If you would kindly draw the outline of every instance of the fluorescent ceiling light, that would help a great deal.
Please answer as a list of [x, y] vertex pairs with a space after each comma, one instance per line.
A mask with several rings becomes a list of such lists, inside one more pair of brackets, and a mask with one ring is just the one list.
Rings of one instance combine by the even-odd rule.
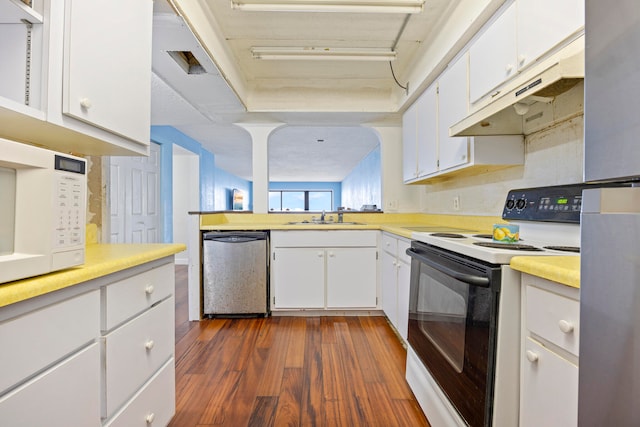
[[254, 59], [271, 60], [331, 60], [354, 61], [393, 61], [396, 57], [396, 52], [389, 49], [369, 48], [362, 48], [358, 49], [352, 48], [326, 48], [304, 47], [252, 47], [251, 52]]
[[288, 12], [335, 12], [358, 13], [397, 13], [402, 14], [419, 13], [423, 11], [424, 0], [283, 0], [279, 1], [271, 0], [232, 0], [232, 8], [247, 11]]

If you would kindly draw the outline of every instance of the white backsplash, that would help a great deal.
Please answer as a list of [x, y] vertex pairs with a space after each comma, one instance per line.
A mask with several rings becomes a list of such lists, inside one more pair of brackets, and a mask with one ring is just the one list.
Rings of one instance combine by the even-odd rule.
[[[428, 213], [466, 215], [500, 216], [507, 193], [510, 189], [583, 182], [583, 141], [584, 137], [583, 115], [574, 118], [554, 125], [525, 137], [525, 164], [521, 166], [452, 180], [424, 186], [421, 196], [421, 212]], [[459, 200], [459, 210], [454, 210], [454, 200], [457, 196]]]

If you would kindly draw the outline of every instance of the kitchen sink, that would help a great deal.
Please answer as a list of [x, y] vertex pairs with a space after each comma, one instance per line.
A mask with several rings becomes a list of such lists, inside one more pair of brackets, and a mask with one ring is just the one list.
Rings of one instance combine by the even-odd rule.
[[346, 222], [328, 221], [293, 221], [286, 224], [291, 225], [365, 225], [365, 224], [357, 222], [350, 222], [344, 221]]

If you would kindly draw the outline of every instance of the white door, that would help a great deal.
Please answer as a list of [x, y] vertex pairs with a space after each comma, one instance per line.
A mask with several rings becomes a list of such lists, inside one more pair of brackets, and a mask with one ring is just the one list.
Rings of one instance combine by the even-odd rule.
[[159, 145], [151, 143], [149, 157], [110, 157], [109, 198], [110, 204], [110, 243], [157, 243], [161, 241], [160, 224], [160, 150]]

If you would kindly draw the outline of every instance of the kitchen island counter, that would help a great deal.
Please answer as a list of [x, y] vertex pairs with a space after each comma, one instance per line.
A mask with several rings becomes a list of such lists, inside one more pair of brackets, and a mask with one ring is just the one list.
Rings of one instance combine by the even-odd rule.
[[580, 288], [580, 256], [516, 256], [511, 259], [510, 266], [515, 270], [536, 276], [574, 288]]
[[85, 264], [80, 266], [26, 279], [0, 284], [0, 307], [2, 307], [62, 289], [117, 272], [178, 253], [186, 249], [185, 244], [88, 244], [86, 248]]

